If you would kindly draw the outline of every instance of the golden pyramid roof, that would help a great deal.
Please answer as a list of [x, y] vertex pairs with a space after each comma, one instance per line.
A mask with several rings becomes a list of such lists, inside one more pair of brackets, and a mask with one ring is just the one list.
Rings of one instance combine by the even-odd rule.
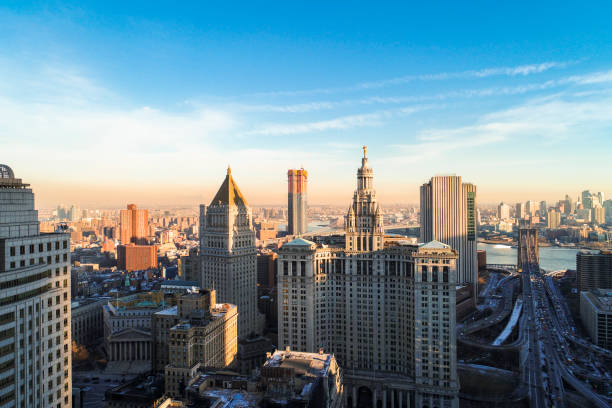
[[228, 168], [226, 177], [218, 191], [213, 199], [210, 204], [211, 206], [217, 204], [229, 205], [244, 206], [249, 206], [246, 200], [240, 191], [238, 187], [231, 174], [231, 169], [229, 166]]

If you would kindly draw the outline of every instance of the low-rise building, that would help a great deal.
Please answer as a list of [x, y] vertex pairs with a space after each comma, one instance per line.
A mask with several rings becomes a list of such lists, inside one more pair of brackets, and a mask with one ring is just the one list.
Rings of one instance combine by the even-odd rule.
[[103, 307], [108, 299], [104, 298], [88, 298], [71, 302], [71, 313], [72, 317], [71, 324], [72, 340], [78, 344], [83, 345], [87, 345], [92, 344], [103, 337], [104, 333], [104, 326]]
[[591, 337], [593, 343], [601, 347], [612, 350], [612, 290], [603, 290], [599, 289], [591, 291], [582, 291], [580, 297], [580, 311], [582, 323]]

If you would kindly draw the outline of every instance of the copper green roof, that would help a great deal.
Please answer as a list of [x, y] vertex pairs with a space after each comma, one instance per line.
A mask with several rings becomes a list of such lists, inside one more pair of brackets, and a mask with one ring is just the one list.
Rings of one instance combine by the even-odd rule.
[[231, 174], [231, 170], [228, 166], [227, 174], [225, 179], [212, 201], [210, 205], [214, 205], [219, 204], [225, 205], [248, 206], [248, 204], [246, 200], [240, 191]]

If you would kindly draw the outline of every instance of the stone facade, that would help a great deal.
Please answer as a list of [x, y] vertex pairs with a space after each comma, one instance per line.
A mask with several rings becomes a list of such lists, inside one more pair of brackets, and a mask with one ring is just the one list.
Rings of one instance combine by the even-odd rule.
[[344, 371], [345, 393], [349, 406], [381, 406], [419, 407], [423, 406], [458, 407], [458, 389], [455, 326], [455, 301], [457, 251], [442, 243], [435, 241], [419, 245], [406, 241], [385, 239], [381, 210], [377, 203], [372, 183], [373, 175], [364, 151], [362, 166], [358, 171], [358, 186], [346, 219], [346, 241], [344, 247], [317, 244], [303, 239], [297, 239], [286, 244], [279, 250], [278, 267], [278, 333], [280, 346], [302, 351], [315, 352], [321, 349], [334, 354]]
[[264, 318], [257, 312], [257, 276], [255, 236], [251, 210], [228, 169], [226, 178], [208, 207], [201, 206], [200, 217], [200, 262], [202, 270], [202, 287], [216, 289], [219, 303], [230, 303], [238, 306], [238, 334], [241, 338], [261, 331]]
[[107, 302], [105, 299], [94, 299], [85, 299], [74, 302], [71, 305], [72, 327], [72, 340], [81, 345], [87, 345], [92, 344], [103, 337], [104, 331], [103, 305]]

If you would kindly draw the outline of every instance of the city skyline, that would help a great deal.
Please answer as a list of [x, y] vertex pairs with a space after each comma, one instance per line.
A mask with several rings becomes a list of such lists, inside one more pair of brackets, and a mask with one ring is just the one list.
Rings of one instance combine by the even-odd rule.
[[365, 143], [376, 158], [380, 203], [418, 202], [418, 186], [435, 174], [454, 173], [479, 186], [480, 203], [537, 199], [549, 200], [586, 189], [611, 192], [607, 155], [612, 148], [607, 132], [612, 122], [612, 60], [605, 11], [530, 5], [527, 17], [516, 4], [460, 9], [448, 4], [450, 14], [433, 13], [428, 6], [381, 5], [376, 11], [336, 5], [321, 11], [319, 6], [260, 10], [248, 4], [230, 11], [181, 5], [172, 9], [135, 3], [121, 8], [88, 4], [72, 7], [29, 3], [0, 8], [0, 37], [7, 46], [0, 54], [0, 73], [9, 80], [0, 85], [0, 138], [6, 163], [38, 187], [37, 202], [42, 209], [68, 201], [84, 206], [120, 206], [132, 200], [143, 205], [196, 205], [212, 196], [229, 161], [253, 205], [284, 203], [284, 173], [291, 168], [309, 168], [310, 203], [339, 204], [352, 192], [352, 155]]

